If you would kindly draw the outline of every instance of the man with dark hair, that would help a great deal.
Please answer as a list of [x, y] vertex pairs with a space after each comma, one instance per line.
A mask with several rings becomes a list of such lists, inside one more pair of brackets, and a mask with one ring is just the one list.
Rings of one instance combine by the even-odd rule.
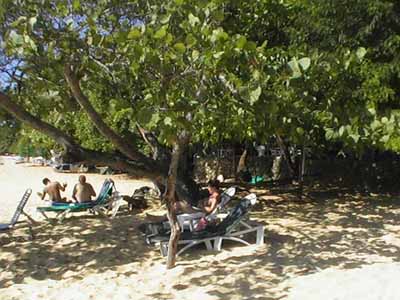
[[96, 196], [96, 193], [93, 188], [92, 185], [86, 182], [86, 178], [84, 175], [80, 175], [78, 180], [80, 181], [74, 186], [74, 187], [72, 195], [72, 198], [76, 201], [80, 203], [86, 202], [90, 202], [92, 200], [92, 196]]
[[54, 202], [66, 203], [67, 202], [67, 198], [65, 197], [61, 197], [60, 191], [64, 191], [67, 185], [65, 182], [62, 186], [58, 181], [51, 182], [48, 178], [44, 178], [42, 181], [45, 186], [43, 190], [43, 193], [38, 193], [38, 194], [43, 201], [45, 197], [47, 193], [48, 194], [51, 201]]

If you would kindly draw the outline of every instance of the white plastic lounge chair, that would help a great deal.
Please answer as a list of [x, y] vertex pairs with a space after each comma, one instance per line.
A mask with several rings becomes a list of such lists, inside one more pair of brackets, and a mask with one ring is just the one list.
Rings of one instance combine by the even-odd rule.
[[213, 220], [216, 219], [217, 214], [222, 212], [226, 207], [227, 203], [232, 199], [236, 192], [236, 187], [230, 187], [223, 192], [220, 197], [220, 201], [216, 208], [211, 213], [207, 215], [203, 212], [198, 212], [189, 214], [189, 213], [180, 214], [176, 217], [180, 225], [181, 231], [188, 229], [192, 231], [195, 229], [198, 222], [201, 218], [205, 217], [209, 220]]
[[[197, 224], [200, 219], [207, 215], [202, 211], [198, 211], [200, 212], [179, 214], [176, 216], [182, 232], [186, 229], [193, 231]], [[216, 218], [216, 215], [224, 210], [227, 204], [233, 197], [236, 191], [236, 187], [230, 187], [225, 190], [221, 195], [220, 202], [214, 211], [206, 217], [210, 220]], [[165, 221], [153, 223], [147, 223], [143, 224], [138, 228], [145, 234], [156, 234], [168, 231], [170, 227], [169, 221], [165, 220]]]
[[[259, 224], [251, 224], [243, 220], [245, 216], [256, 201], [256, 194], [250, 194], [242, 199], [238, 205], [230, 211], [228, 215], [217, 225], [207, 226], [203, 231], [182, 232], [178, 244], [184, 247], [177, 252], [177, 255], [196, 245], [203, 243], [206, 245], [207, 250], [213, 250], [220, 251], [222, 247], [222, 242], [225, 240], [237, 241], [246, 245], [251, 245], [248, 241], [244, 240], [243, 236], [249, 233], [256, 232], [256, 244], [261, 246], [264, 242], [264, 226]], [[160, 251], [163, 256], [166, 256], [168, 251], [169, 234], [159, 234], [157, 235], [151, 235], [146, 238], [147, 243], [154, 243], [160, 245]]]

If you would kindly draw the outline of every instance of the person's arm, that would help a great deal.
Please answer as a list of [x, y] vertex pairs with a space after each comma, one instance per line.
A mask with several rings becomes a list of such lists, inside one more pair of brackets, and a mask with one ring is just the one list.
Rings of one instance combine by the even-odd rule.
[[212, 212], [213, 212], [217, 205], [218, 201], [218, 197], [210, 197], [210, 198], [207, 204], [203, 207], [204, 211], [208, 214]]
[[91, 196], [95, 197], [96, 195], [96, 193], [93, 187], [91, 186], [93, 185], [90, 185], [91, 191]]
[[72, 198], [73, 200], [77, 201], [76, 195], [77, 191], [76, 185], [77, 186], [76, 184], [73, 189]]
[[43, 189], [43, 193], [41, 195], [41, 200], [44, 200], [45, 197], [47, 192], [46, 189]]
[[65, 191], [66, 186], [65, 182], [62, 186], [60, 183], [57, 183], [57, 185], [59, 189], [59, 190], [64, 191]]

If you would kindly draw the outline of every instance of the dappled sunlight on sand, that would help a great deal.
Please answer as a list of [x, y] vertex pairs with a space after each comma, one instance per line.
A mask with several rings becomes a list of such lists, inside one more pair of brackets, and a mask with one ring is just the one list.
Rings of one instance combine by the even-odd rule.
[[[147, 211], [130, 213], [124, 210], [113, 220], [83, 213], [70, 216], [62, 223], [41, 222], [33, 228], [33, 240], [26, 222], [19, 224], [13, 233], [0, 235], [0, 299], [190, 299], [293, 299], [297, 300], [330, 299], [398, 299], [400, 292], [396, 286], [400, 273], [400, 227], [399, 223], [400, 207], [395, 197], [364, 197], [336, 188], [324, 191], [321, 184], [318, 196], [297, 201], [292, 193], [283, 187], [272, 188], [264, 187], [251, 189], [261, 197], [251, 213], [251, 218], [265, 225], [265, 245], [260, 247], [239, 245], [233, 242], [224, 242], [222, 252], [207, 251], [201, 246], [191, 249], [178, 258], [176, 269], [165, 270], [165, 260], [156, 248], [146, 245], [137, 227], [147, 219], [146, 213], [162, 214], [160, 202], [153, 202]], [[116, 178], [116, 184], [128, 191], [140, 183], [133, 180]], [[99, 177], [99, 184], [104, 177]], [[38, 178], [44, 174], [39, 172]]]

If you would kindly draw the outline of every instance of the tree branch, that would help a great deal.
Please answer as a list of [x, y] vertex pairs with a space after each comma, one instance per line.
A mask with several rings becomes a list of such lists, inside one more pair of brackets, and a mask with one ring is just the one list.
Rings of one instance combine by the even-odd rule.
[[169, 149], [165, 147], [159, 143], [156, 137], [153, 133], [148, 131], [142, 127], [137, 123], [136, 125], [138, 130], [146, 144], [150, 147], [153, 154], [153, 159], [157, 161], [158, 161], [164, 165], [168, 163], [170, 163], [169, 162], [171, 158], [171, 153], [167, 150]]
[[18, 105], [13, 102], [6, 94], [0, 92], [0, 107], [1, 107], [13, 115], [22, 122], [26, 123], [31, 127], [35, 129], [44, 133], [52, 138], [58, 143], [64, 146], [65, 149], [75, 148], [79, 146], [73, 139], [62, 131], [54, 127], [49, 124], [44, 122], [23, 109]]
[[12, 101], [9, 96], [1, 92], [0, 93], [0, 107], [31, 127], [52, 138], [58, 143], [63, 146], [68, 155], [76, 162], [107, 165], [115, 169], [123, 170], [139, 177], [144, 177], [152, 179], [154, 181], [160, 181], [160, 178], [166, 176], [158, 168], [149, 169], [143, 161], [129, 161], [124, 157], [114, 153], [104, 153], [83, 148], [70, 136], [61, 130], [45, 122], [34, 116]]
[[135, 148], [129, 141], [123, 139], [106, 124], [101, 117], [95, 110], [88, 99], [83, 93], [80, 87], [79, 81], [73, 72], [71, 66], [67, 64], [64, 69], [64, 74], [73, 95], [78, 102], [88, 115], [95, 125], [101, 134], [105, 137], [115, 146], [127, 157], [132, 160], [144, 162], [150, 169], [159, 168], [155, 162], [155, 161], [139, 152]]

